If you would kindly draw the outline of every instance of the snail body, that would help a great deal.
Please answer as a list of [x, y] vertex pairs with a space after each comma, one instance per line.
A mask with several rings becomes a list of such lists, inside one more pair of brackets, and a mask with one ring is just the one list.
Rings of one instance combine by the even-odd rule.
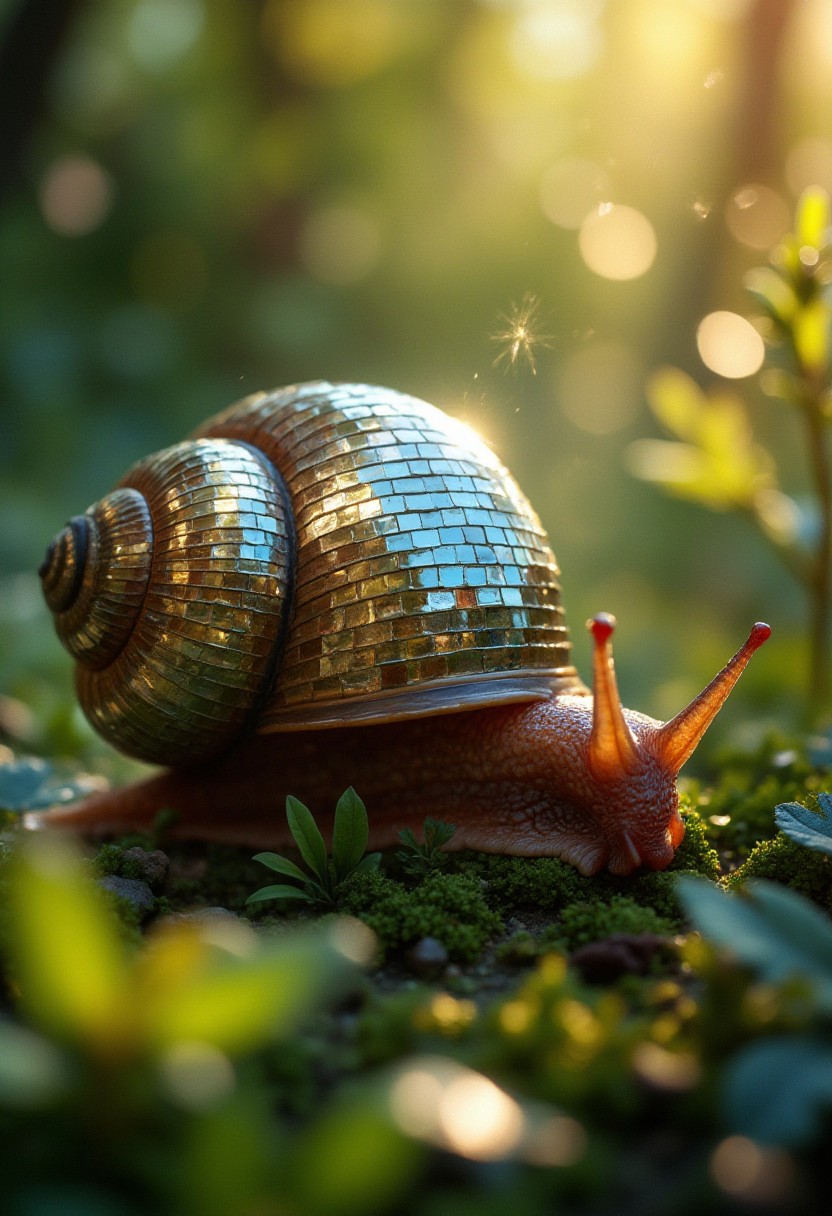
[[385, 389], [321, 382], [248, 397], [208, 422], [191, 439], [139, 462], [104, 499], [55, 537], [40, 572], [60, 638], [78, 661], [76, 683], [83, 707], [96, 728], [126, 753], [170, 767], [164, 774], [45, 816], [49, 824], [101, 831], [147, 826], [161, 807], [176, 809], [180, 834], [272, 847], [286, 842], [281, 806], [286, 793], [302, 795], [323, 822], [344, 786], [354, 784], [369, 806], [373, 848], [393, 844], [401, 827], [419, 828], [426, 813], [456, 823], [455, 846], [528, 855], [558, 855], [589, 875], [606, 865], [615, 873], [668, 865], [683, 834], [674, 779], [769, 629], [761, 624], [701, 696], [666, 725], [620, 707], [609, 648], [613, 619], [595, 617], [592, 694], [573, 667], [555, 559], [541, 523], [509, 473], [472, 431], [426, 403]]

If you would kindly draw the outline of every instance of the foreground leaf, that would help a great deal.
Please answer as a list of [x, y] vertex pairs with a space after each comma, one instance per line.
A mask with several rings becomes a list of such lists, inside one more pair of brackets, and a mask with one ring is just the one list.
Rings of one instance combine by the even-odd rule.
[[820, 1132], [825, 1115], [832, 1106], [832, 1045], [819, 1039], [782, 1036], [760, 1040], [745, 1047], [727, 1066], [723, 1081], [723, 1107], [729, 1128], [763, 1143], [792, 1147], [804, 1145]]
[[10, 944], [13, 977], [21, 994], [21, 1001], [34, 1021], [65, 1040], [94, 1040], [100, 1047], [121, 1034], [121, 1024], [126, 1020], [130, 1001], [127, 985], [127, 963], [115, 921], [100, 891], [83, 870], [80, 860], [64, 840], [47, 834], [34, 836], [21, 851], [12, 867], [9, 886]]
[[677, 890], [686, 912], [706, 939], [732, 952], [768, 982], [779, 983], [796, 976], [807, 981], [824, 1007], [832, 1009], [832, 925], [827, 916], [802, 896], [778, 884], [759, 880], [746, 883], [743, 895], [729, 895], [707, 880], [686, 876], [678, 879]]

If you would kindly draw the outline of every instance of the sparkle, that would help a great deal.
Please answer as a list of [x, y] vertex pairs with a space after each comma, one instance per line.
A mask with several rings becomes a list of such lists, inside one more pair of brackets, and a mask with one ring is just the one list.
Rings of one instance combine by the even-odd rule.
[[512, 302], [508, 313], [501, 315], [500, 319], [505, 322], [505, 328], [491, 336], [493, 340], [500, 343], [502, 348], [494, 361], [495, 366], [504, 361], [510, 366], [515, 366], [521, 358], [527, 361], [533, 374], [536, 374], [535, 348], [550, 346], [550, 336], [539, 331], [540, 302], [534, 295], [527, 293], [523, 298], [519, 306]]

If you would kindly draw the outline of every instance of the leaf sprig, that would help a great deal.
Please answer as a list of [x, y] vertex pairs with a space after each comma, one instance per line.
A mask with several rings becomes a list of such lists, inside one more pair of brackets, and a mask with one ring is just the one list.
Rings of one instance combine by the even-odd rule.
[[398, 833], [404, 847], [395, 853], [396, 859], [404, 872], [413, 877], [421, 878], [444, 865], [447, 859], [442, 850], [451, 839], [456, 831], [456, 826], [428, 817], [424, 820], [423, 841], [419, 842], [410, 828], [406, 828]]
[[365, 855], [369, 837], [369, 827], [365, 804], [350, 786], [341, 796], [336, 805], [333, 828], [332, 857], [328, 856], [325, 841], [309, 809], [295, 797], [288, 795], [286, 802], [286, 812], [289, 829], [303, 860], [311, 873], [307, 873], [288, 858], [272, 852], [260, 852], [253, 858], [281, 876], [291, 879], [291, 883], [274, 884], [258, 889], [247, 900], [248, 904], [269, 900], [295, 900], [327, 908], [336, 907], [338, 887], [350, 876], [378, 868], [381, 856], [378, 852]]

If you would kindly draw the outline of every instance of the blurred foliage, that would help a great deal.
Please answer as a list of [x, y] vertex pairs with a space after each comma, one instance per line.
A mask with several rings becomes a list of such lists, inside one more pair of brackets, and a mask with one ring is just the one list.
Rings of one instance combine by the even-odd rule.
[[672, 493], [717, 510], [736, 510], [747, 513], [806, 592], [810, 617], [807, 692], [808, 721], [828, 720], [830, 687], [830, 629], [832, 625], [832, 483], [828, 431], [832, 413], [829, 349], [832, 314], [829, 285], [832, 274], [832, 237], [829, 196], [817, 186], [805, 191], [798, 203], [793, 232], [778, 243], [771, 255], [771, 266], [753, 271], [746, 278], [747, 288], [766, 314], [768, 359], [762, 362], [763, 342], [750, 326], [744, 332], [741, 319], [726, 313], [712, 315], [720, 320], [710, 335], [699, 331], [701, 355], [709, 367], [736, 376], [738, 360], [744, 376], [759, 369], [763, 390], [789, 404], [797, 412], [806, 431], [811, 498], [802, 506], [779, 488], [774, 455], [753, 439], [747, 411], [740, 396], [718, 389], [706, 396], [684, 372], [668, 367], [651, 378], [648, 395], [655, 417], [682, 442], [644, 441], [630, 446], [630, 464], [638, 475]]

